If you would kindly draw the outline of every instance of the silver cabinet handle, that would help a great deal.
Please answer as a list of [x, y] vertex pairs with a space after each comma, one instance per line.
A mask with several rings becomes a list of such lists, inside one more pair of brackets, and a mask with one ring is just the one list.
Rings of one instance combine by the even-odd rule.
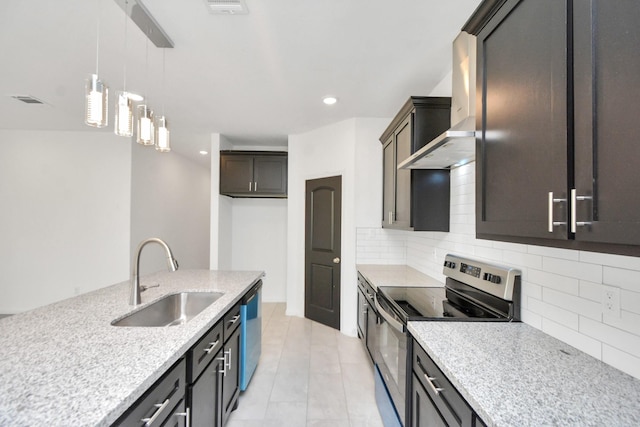
[[258, 192], [257, 191], [257, 182], [254, 182], [254, 191]]
[[205, 349], [204, 348], [204, 352], [208, 354], [218, 345], [219, 341], [220, 340], [217, 340], [214, 342], [209, 343], [210, 347]]
[[335, 257], [333, 260], [334, 265], [335, 264], [339, 264], [341, 260], [340, 259], [339, 257]]
[[169, 403], [170, 399], [168, 398], [161, 404], [154, 404], [154, 406], [158, 408], [151, 417], [141, 419], [141, 421], [145, 423], [144, 426], [147, 427], [151, 426], [167, 406]]
[[253, 191], [252, 190], [252, 183], [250, 180], [249, 185], [249, 192]]
[[235, 315], [229, 322], [229, 324], [233, 325], [234, 324], [239, 320], [240, 316], [241, 315]]
[[389, 211], [388, 216], [388, 223], [390, 226], [393, 222], [393, 212], [391, 211]]
[[591, 200], [594, 199], [590, 196], [577, 196], [577, 189], [572, 189], [571, 192], [571, 232], [576, 233], [577, 226], [582, 226], [591, 225], [593, 222], [585, 222], [577, 221], [577, 209], [576, 205], [578, 200], [579, 201]]
[[226, 360], [226, 355], [228, 355], [228, 361], [226, 362], [225, 371], [227, 369], [231, 370], [231, 360], [232, 356], [231, 349], [229, 349], [225, 351], [225, 358]]
[[554, 216], [553, 214], [554, 208], [554, 203], [560, 203], [565, 202], [568, 200], [559, 198], [554, 198], [553, 192], [549, 192], [548, 195], [548, 232], [552, 233], [554, 226], [566, 225], [566, 222], [555, 221], [553, 220]]
[[186, 418], [185, 422], [185, 426], [187, 427], [191, 427], [190, 418], [190, 408], [186, 408], [186, 412], [180, 412], [173, 414], [176, 416], [182, 416]]
[[432, 381], [436, 380], [436, 378], [428, 376], [425, 372], [424, 374], [423, 374], [429, 385], [436, 395], [440, 395], [438, 394], [445, 389], [442, 388], [439, 388], [434, 385]]
[[220, 373], [224, 376], [226, 377], [226, 371], [227, 363], [226, 365], [227, 356], [226, 352], [224, 352], [222, 357], [216, 359], [223, 362], [222, 367], [223, 367], [222, 371], [218, 372]]

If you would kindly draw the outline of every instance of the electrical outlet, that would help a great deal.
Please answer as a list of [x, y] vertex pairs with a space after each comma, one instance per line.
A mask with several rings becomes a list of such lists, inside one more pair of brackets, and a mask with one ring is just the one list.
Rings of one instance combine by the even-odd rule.
[[602, 310], [604, 315], [610, 317], [621, 318], [620, 297], [620, 288], [609, 286], [603, 286], [602, 297]]

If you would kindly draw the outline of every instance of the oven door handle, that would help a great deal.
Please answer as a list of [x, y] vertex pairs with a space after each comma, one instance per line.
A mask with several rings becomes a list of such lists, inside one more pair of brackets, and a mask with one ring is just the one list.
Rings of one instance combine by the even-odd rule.
[[391, 326], [395, 329], [401, 333], [405, 333], [405, 327], [403, 323], [399, 321], [392, 315], [382, 307], [378, 300], [378, 296], [376, 294], [375, 301], [375, 305], [380, 316], [382, 316], [389, 324]]

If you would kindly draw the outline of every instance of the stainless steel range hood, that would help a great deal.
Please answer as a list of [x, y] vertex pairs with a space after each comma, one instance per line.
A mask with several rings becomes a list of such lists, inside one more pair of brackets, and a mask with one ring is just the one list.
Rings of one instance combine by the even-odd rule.
[[456, 123], [451, 128], [440, 135], [398, 165], [398, 169], [440, 169], [460, 166], [475, 160], [475, 97], [476, 63], [476, 37], [462, 31], [453, 42], [453, 54], [451, 123]]

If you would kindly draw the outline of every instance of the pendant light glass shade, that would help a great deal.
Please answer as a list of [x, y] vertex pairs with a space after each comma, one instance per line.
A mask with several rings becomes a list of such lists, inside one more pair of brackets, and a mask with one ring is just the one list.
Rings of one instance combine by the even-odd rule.
[[116, 104], [115, 119], [114, 133], [119, 136], [131, 137], [133, 134], [133, 114], [132, 107], [133, 109], [132, 101], [126, 92], [120, 92], [118, 95], [118, 99]]
[[86, 100], [85, 113], [85, 123], [90, 126], [100, 128], [108, 126], [108, 87], [99, 79], [97, 74], [93, 74], [86, 80], [86, 91], [85, 96]]
[[156, 118], [155, 129], [155, 147], [157, 151], [164, 152], [168, 152], [171, 150], [170, 145], [170, 132], [168, 128], [168, 124], [165, 116], [159, 116]]
[[137, 105], [137, 135], [136, 139], [137, 143], [147, 146], [154, 145], [154, 122], [153, 111], [145, 104]]

